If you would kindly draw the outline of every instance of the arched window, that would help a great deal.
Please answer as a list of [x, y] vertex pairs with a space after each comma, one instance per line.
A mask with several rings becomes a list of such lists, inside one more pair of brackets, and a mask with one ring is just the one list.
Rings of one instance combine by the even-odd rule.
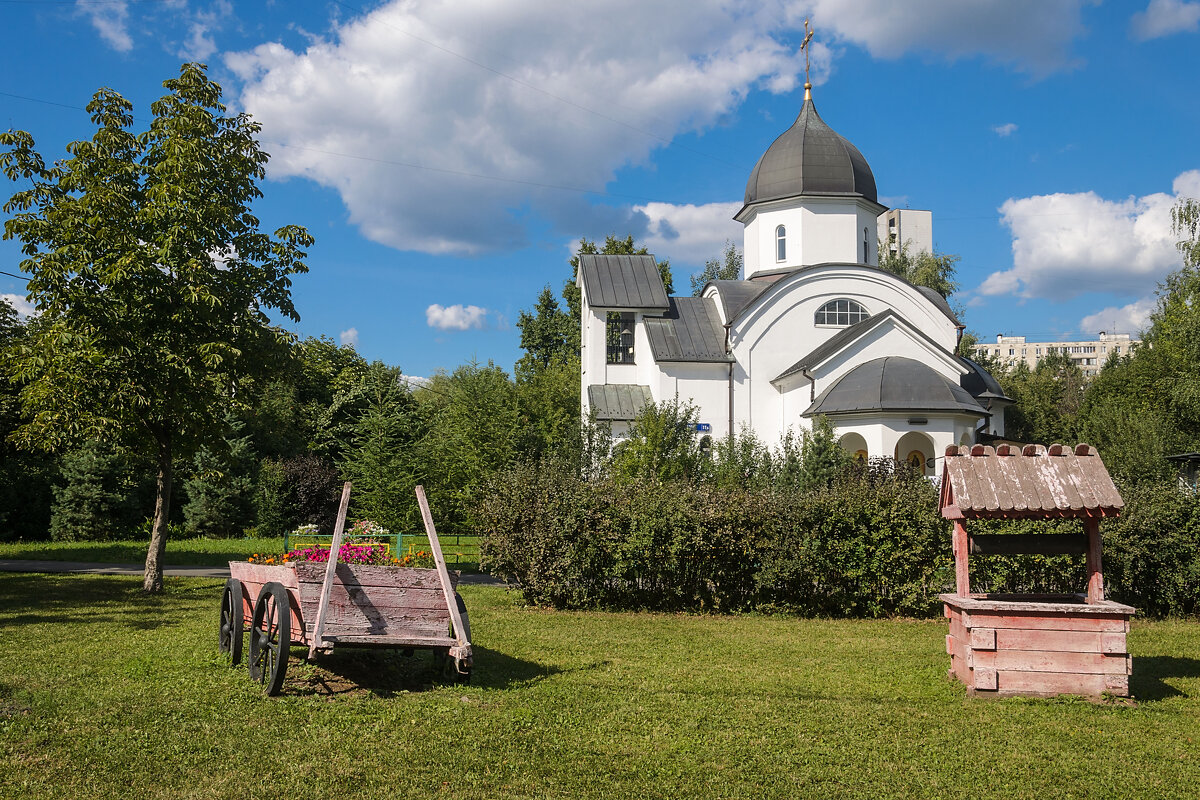
[[780, 224], [776, 229], [776, 251], [777, 261], [781, 262], [786, 260], [786, 227]]
[[839, 299], [830, 301], [821, 307], [815, 314], [815, 324], [822, 325], [848, 326], [866, 320], [870, 315], [864, 307], [855, 301], [847, 299]]
[[862, 263], [866, 264], [869, 263], [869, 228], [864, 227], [863, 238], [863, 254]]

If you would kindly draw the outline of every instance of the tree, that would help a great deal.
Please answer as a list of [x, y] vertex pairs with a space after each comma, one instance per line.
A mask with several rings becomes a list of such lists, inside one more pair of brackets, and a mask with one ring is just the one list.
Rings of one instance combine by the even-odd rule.
[[226, 412], [242, 403], [238, 381], [260, 370], [267, 352], [290, 338], [269, 323], [267, 309], [298, 320], [290, 295], [291, 275], [307, 271], [302, 260], [313, 240], [303, 228], [288, 225], [267, 236], [250, 210], [268, 158], [255, 139], [261, 127], [245, 114], [227, 115], [219, 86], [208, 78], [204, 65], [188, 63], [164, 85], [168, 93], [151, 105], [150, 129], [134, 135], [132, 105], [111, 89], [100, 89], [87, 107], [97, 129], [92, 139], [68, 145], [69, 157], [47, 167], [28, 132], [0, 133], [0, 165], [8, 179], [32, 184], [9, 199], [4, 238], [21, 240], [30, 298], [42, 316], [13, 360], [23, 407], [32, 419], [15, 433], [22, 446], [56, 448], [89, 435], [118, 438], [152, 457], [156, 467], [156, 501], [143, 585], [146, 592], [160, 591], [173, 484], [173, 458], [189, 458], [202, 445], [222, 442]]
[[612, 473], [618, 481], [629, 483], [656, 483], [678, 479], [691, 479], [697, 475], [701, 459], [695, 432], [699, 410], [689, 402], [682, 402], [675, 398], [656, 404], [652, 402], [645, 405], [630, 425], [628, 438], [616, 447], [612, 460]]
[[539, 295], [532, 314], [521, 310], [516, 325], [521, 333], [521, 347], [527, 352], [516, 364], [516, 373], [531, 375], [546, 368], [557, 360], [565, 360], [578, 352], [572, 353], [570, 349], [572, 338], [577, 341], [579, 336], [578, 323], [573, 323], [570, 314], [561, 310], [548, 284]]
[[743, 253], [739, 251], [731, 240], [726, 240], [721, 259], [711, 259], [706, 261], [703, 271], [691, 277], [692, 295], [697, 297], [701, 295], [706, 284], [712, 280], [740, 280], [744, 264]]
[[930, 288], [947, 298], [959, 288], [959, 284], [954, 280], [956, 269], [955, 265], [961, 259], [958, 255], [924, 251], [915, 254], [910, 253], [910, 242], [906, 241], [900, 245], [897, 251], [893, 252], [885, 242], [879, 241], [879, 267], [903, 278], [913, 284]]

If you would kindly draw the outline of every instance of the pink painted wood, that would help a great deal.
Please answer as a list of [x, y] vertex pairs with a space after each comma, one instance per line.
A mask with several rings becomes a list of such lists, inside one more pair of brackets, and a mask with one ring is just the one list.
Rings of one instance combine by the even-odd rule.
[[348, 481], [344, 483], [324, 577], [309, 649], [309, 659], [314, 658], [318, 648], [323, 646], [323, 632], [330, 594], [332, 589], [337, 562], [340, 555], [341, 542], [345, 524], [352, 483]]

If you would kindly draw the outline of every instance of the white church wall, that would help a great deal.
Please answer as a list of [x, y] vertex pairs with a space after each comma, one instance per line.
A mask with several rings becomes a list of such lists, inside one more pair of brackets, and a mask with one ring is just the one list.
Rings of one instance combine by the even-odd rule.
[[718, 363], [694, 363], [672, 362], [661, 364], [656, 397], [659, 402], [677, 397], [680, 401], [693, 403], [699, 410], [699, 422], [710, 426], [711, 430], [703, 431], [715, 438], [728, 436], [728, 387], [729, 365]]
[[[858, 263], [862, 260], [861, 243], [863, 226], [869, 226], [874, 231], [874, 214], [852, 199], [818, 198], [806, 197], [803, 208], [796, 206], [795, 200], [763, 205], [745, 215], [744, 250], [745, 275], [749, 276], [758, 272], [830, 262]], [[785, 260], [777, 260], [776, 233], [779, 225], [786, 227]]]

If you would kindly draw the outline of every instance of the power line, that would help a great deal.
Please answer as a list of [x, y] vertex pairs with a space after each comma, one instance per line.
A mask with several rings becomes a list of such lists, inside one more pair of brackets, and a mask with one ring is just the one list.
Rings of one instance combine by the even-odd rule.
[[6, 271], [0, 270], [0, 275], [5, 275], [11, 277], [18, 278], [27, 282], [31, 279], [22, 275], [11, 273]]

